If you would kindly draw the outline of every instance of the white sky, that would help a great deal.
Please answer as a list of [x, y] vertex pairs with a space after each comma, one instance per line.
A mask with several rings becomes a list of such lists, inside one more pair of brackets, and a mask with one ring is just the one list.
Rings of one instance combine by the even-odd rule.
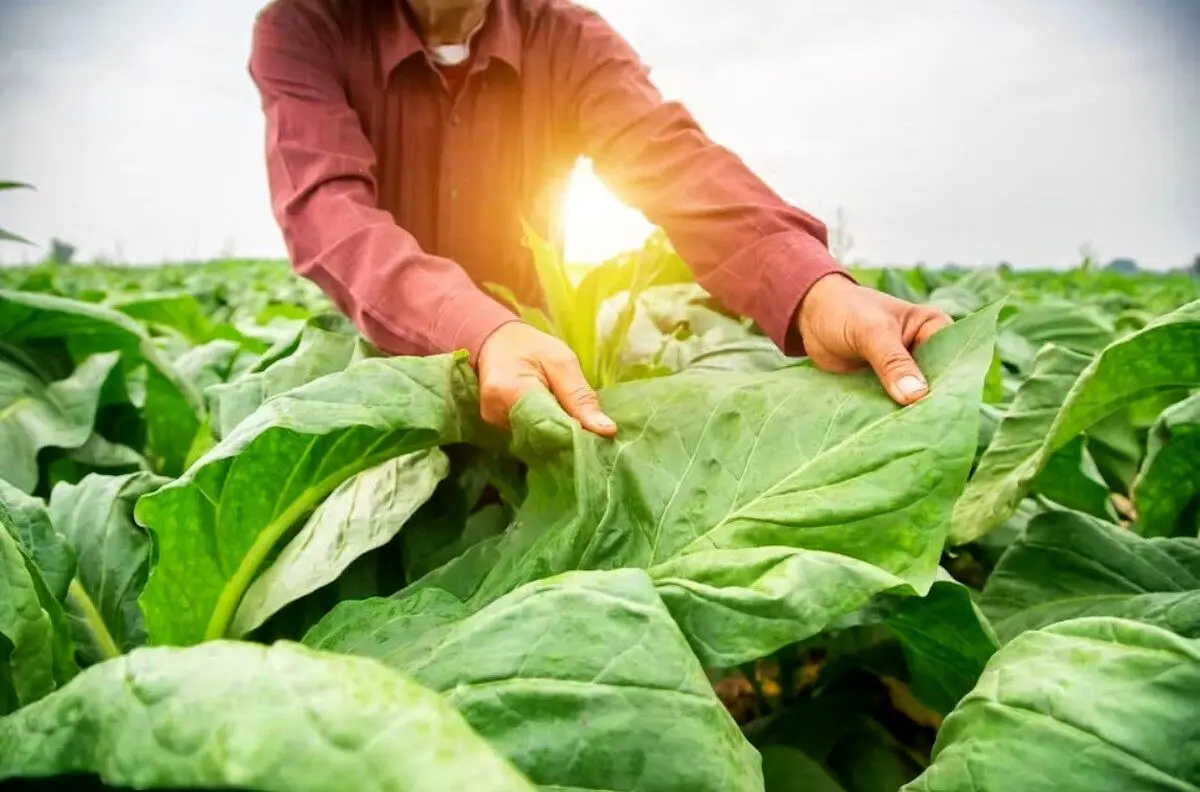
[[[876, 262], [989, 263], [1007, 259], [1020, 266], [1073, 265], [1080, 245], [1090, 241], [1104, 258], [1130, 255], [1146, 266], [1179, 267], [1200, 249], [1200, 0], [742, 0], [593, 0], [596, 7], [637, 46], [665, 93], [685, 102], [713, 138], [730, 147], [788, 199], [831, 222], [836, 208], [844, 206], [857, 255]], [[0, 226], [43, 242], [54, 235], [77, 244], [83, 257], [98, 255], [135, 262], [198, 257], [284, 255], [266, 193], [258, 100], [244, 68], [257, 0], [0, 0], [0, 178], [34, 182], [37, 193], [0, 193]], [[576, 258], [604, 255], [639, 243], [644, 229], [635, 214], [610, 210], [584, 188], [569, 244]], [[41, 256], [10, 245], [0, 250], [3, 260]]]

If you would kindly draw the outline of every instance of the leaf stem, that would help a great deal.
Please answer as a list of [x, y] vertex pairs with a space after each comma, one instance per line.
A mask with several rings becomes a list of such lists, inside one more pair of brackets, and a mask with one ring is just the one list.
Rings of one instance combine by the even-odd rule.
[[354, 460], [351, 464], [339, 469], [322, 481], [305, 489], [294, 502], [266, 525], [242, 559], [234, 573], [224, 586], [205, 630], [204, 641], [217, 640], [225, 637], [246, 592], [274, 548], [300, 519], [314, 508], [346, 479], [398, 455], [393, 448], [389, 451]]
[[123, 653], [114, 640], [93, 600], [76, 577], [69, 585], [67, 598], [77, 611], [95, 637], [97, 646], [103, 659], [111, 659], [119, 656]]

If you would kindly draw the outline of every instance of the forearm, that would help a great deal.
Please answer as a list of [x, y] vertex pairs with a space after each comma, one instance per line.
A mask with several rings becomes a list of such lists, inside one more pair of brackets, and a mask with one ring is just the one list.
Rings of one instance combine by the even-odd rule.
[[391, 354], [431, 354], [466, 349], [474, 361], [484, 340], [500, 325], [516, 317], [478, 289], [460, 267], [448, 259], [426, 254], [409, 234], [395, 224], [387, 213], [369, 206], [327, 187], [277, 211], [295, 271], [315, 282], [377, 347]]
[[516, 317], [478, 290], [463, 270], [450, 260], [430, 254], [377, 203], [375, 154], [345, 96], [333, 52], [338, 32], [296, 6], [272, 5], [257, 19], [249, 71], [260, 92], [266, 124], [268, 174], [273, 209], [296, 271], [316, 282], [374, 344], [391, 354], [428, 354], [467, 348], [474, 360], [484, 339], [499, 325]]
[[595, 159], [598, 171], [621, 198], [642, 210], [650, 221], [663, 228], [700, 283], [732, 309], [754, 318], [780, 347], [793, 355], [801, 351], [794, 320], [798, 307], [812, 285], [827, 274], [844, 271], [828, 251], [825, 225], [813, 216], [788, 204], [731, 152], [710, 140], [683, 106], [662, 100], [633, 51], [598, 18], [588, 23], [575, 76], [576, 116], [586, 152]]

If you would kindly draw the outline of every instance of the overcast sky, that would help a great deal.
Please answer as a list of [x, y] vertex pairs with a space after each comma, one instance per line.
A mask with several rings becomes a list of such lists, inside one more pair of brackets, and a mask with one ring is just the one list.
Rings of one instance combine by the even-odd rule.
[[[594, 6], [637, 46], [665, 94], [685, 102], [713, 138], [730, 147], [787, 199], [830, 221], [840, 205], [856, 240], [854, 254], [876, 262], [988, 263], [1006, 259], [1020, 266], [1065, 266], [1075, 262], [1080, 244], [1090, 242], [1104, 258], [1130, 255], [1147, 267], [1179, 267], [1200, 250], [1200, 0], [710, 0], [594, 0]], [[270, 214], [262, 158], [262, 124], [257, 97], [245, 69], [256, 0], [0, 0], [0, 178], [35, 182], [38, 192], [0, 194], [0, 225], [43, 242], [54, 235], [77, 244], [83, 256], [103, 255], [135, 262], [220, 255], [281, 256], [284, 248]], [[617, 246], [641, 229], [628, 223], [610, 232]], [[5, 246], [0, 259], [20, 258], [15, 247]]]

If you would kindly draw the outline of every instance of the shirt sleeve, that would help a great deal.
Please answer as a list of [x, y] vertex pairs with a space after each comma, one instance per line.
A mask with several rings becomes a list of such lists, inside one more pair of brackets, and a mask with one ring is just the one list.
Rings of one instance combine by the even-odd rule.
[[787, 204], [730, 151], [710, 141], [681, 104], [664, 101], [633, 49], [598, 14], [582, 12], [574, 35], [565, 36], [567, 68], [561, 70], [569, 82], [563, 93], [572, 98], [570, 111], [584, 153], [593, 159], [598, 174], [621, 199], [640, 209], [651, 222], [663, 229], [700, 284], [728, 307], [755, 320], [785, 353], [796, 355], [804, 352], [793, 318], [803, 298], [815, 281], [833, 272], [849, 276], [828, 251], [826, 226], [811, 215]]
[[457, 263], [424, 252], [414, 237], [376, 204], [375, 154], [345, 94], [337, 66], [334, 31], [296, 5], [273, 4], [260, 14], [255, 24], [249, 72], [260, 93], [265, 116], [268, 175], [274, 212], [295, 270], [317, 284], [378, 348], [391, 354], [421, 355], [466, 349], [474, 361], [483, 342], [497, 327], [517, 317], [478, 289]]

